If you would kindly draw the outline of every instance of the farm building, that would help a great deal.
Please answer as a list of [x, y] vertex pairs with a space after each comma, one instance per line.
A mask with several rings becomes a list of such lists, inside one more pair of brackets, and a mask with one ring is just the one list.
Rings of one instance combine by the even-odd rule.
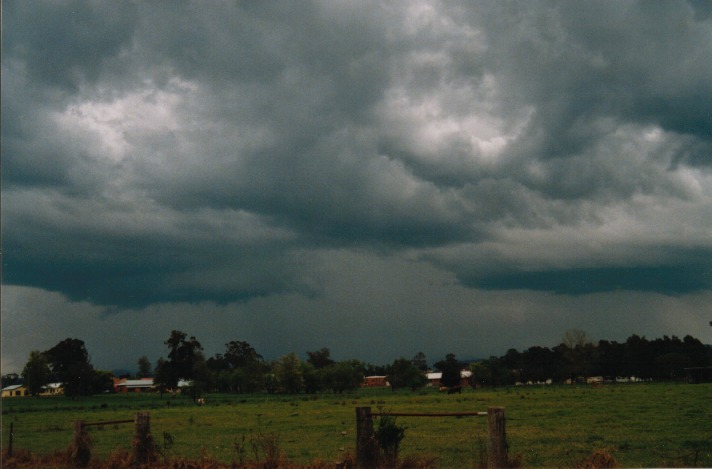
[[387, 376], [366, 376], [362, 384], [362, 387], [387, 387], [391, 385], [387, 380]]
[[115, 380], [114, 387], [115, 391], [121, 393], [129, 393], [148, 392], [153, 391], [155, 387], [153, 378], [143, 378], [141, 379], [132, 380], [126, 379], [119, 379]]
[[29, 395], [29, 390], [23, 385], [19, 384], [17, 385], [13, 385], [5, 387], [1, 391], [1, 398], [12, 397], [20, 397]]
[[[441, 383], [442, 373], [440, 372], [427, 372], [428, 385], [434, 387], [440, 387]], [[460, 381], [460, 386], [469, 386], [469, 381], [473, 374], [471, 371], [465, 370], [461, 370], [460, 373], [461, 380]]]
[[56, 396], [64, 394], [64, 387], [62, 383], [57, 382], [55, 383], [50, 383], [42, 387], [40, 394], [40, 396]]

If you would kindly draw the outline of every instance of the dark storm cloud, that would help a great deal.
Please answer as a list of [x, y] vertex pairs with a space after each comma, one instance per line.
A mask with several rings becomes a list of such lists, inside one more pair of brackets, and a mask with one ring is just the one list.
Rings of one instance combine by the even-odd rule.
[[128, 44], [133, 34], [136, 21], [136, 8], [132, 2], [89, 2], [79, 1], [57, 2], [25, 2], [12, 1], [3, 3], [3, 52], [13, 59], [22, 61], [30, 78], [50, 87], [59, 87], [71, 92], [86, 82], [95, 82], [99, 80], [107, 60], [119, 54]]
[[576, 294], [622, 289], [676, 293], [709, 288], [710, 262], [671, 252], [710, 252], [712, 117], [707, 104], [712, 97], [712, 24], [702, 5], [692, 2], [602, 2], [582, 4], [531, 2], [278, 3], [107, 3], [5, 2], [4, 11], [2, 110], [4, 283], [60, 291], [73, 300], [90, 300], [96, 304], [138, 307], [165, 301], [228, 301], [293, 292], [309, 295], [321, 291], [323, 262], [313, 258], [324, 249], [348, 249], [420, 259], [448, 269], [465, 285], [490, 289], [537, 289]]
[[498, 274], [479, 279], [462, 279], [465, 284], [478, 288], [498, 290], [517, 289], [529, 289], [571, 294], [582, 294], [620, 290], [651, 291], [672, 295], [712, 289], [712, 270], [709, 264], [690, 265], [651, 267], [611, 267], [592, 269], [574, 269], [558, 271], [517, 272], [510, 275]]
[[[508, 92], [517, 94], [519, 99], [536, 107], [526, 140], [526, 154], [541, 158], [565, 157], [579, 154], [609, 132], [611, 124], [630, 122], [659, 125], [666, 131], [695, 136], [709, 143], [712, 129], [712, 117], [704, 103], [712, 91], [712, 84], [708, 78], [712, 72], [712, 66], [706, 58], [712, 53], [712, 40], [709, 21], [697, 21], [691, 10], [680, 2], [601, 2], [582, 5], [531, 2], [526, 9], [515, 3], [502, 2], [489, 11], [483, 27], [491, 30], [489, 54], [498, 58]], [[498, 30], [508, 30], [509, 34], [496, 34]], [[710, 164], [709, 157], [697, 163]]]

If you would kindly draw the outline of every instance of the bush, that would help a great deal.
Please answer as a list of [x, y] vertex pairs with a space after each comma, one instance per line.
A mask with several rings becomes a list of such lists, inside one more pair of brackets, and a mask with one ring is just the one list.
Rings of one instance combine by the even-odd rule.
[[375, 435], [382, 453], [385, 463], [390, 466], [394, 466], [397, 460], [399, 447], [405, 433], [406, 427], [399, 426], [396, 422], [396, 417], [384, 414], [380, 416], [378, 428], [375, 432]]

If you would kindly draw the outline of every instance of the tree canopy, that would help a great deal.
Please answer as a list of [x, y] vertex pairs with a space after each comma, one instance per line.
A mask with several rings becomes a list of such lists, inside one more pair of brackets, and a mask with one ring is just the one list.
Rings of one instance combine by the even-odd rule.
[[79, 339], [67, 338], [43, 353], [47, 357], [53, 376], [59, 381], [63, 383], [65, 395], [73, 397], [92, 394], [94, 390], [93, 386], [94, 382], [94, 370], [91, 364], [88, 352], [83, 341]]

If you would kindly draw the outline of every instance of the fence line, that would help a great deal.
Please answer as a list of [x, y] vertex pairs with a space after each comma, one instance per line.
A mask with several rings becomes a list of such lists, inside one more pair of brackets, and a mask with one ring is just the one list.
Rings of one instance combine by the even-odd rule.
[[124, 420], [108, 421], [87, 423], [82, 421], [84, 427], [97, 426], [110, 425], [119, 424], [134, 423], [136, 419], [128, 419]]
[[387, 416], [395, 416], [418, 417], [457, 417], [480, 416], [487, 416], [489, 412], [462, 412], [440, 413], [419, 413], [397, 412], [375, 412], [370, 415], [374, 417]]

